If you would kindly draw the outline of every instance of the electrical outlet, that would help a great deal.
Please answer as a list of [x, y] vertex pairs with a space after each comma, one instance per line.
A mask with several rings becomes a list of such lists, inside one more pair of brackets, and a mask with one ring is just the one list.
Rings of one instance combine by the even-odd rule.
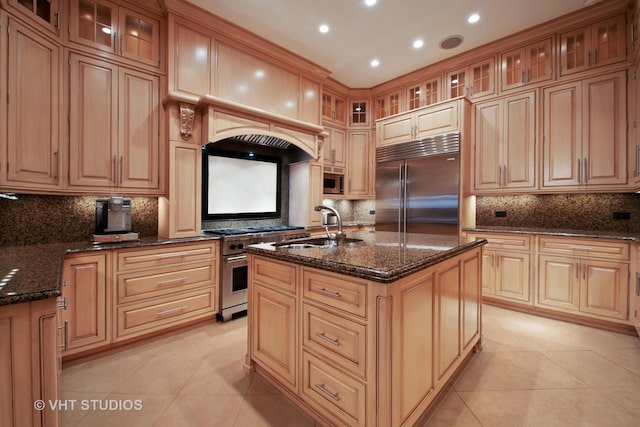
[[369, 214], [371, 215], [375, 215], [376, 211], [374, 210], [369, 210]]
[[630, 220], [630, 213], [628, 212], [613, 212], [613, 219], [618, 220]]
[[506, 217], [507, 215], [507, 211], [503, 210], [496, 210], [495, 213], [495, 217]]

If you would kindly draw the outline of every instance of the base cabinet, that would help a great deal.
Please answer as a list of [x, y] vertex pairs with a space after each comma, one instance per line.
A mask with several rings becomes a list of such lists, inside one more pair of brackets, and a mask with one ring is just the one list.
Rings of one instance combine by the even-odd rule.
[[[52, 409], [48, 402], [55, 402], [58, 398], [59, 353], [57, 339], [57, 298], [0, 306], [0, 397], [0, 426], [54, 427], [59, 425], [58, 409]], [[45, 401], [45, 409], [40, 411], [34, 408], [34, 401]]]
[[323, 425], [380, 426], [411, 426], [422, 421], [422, 416], [480, 341], [481, 295], [481, 249], [476, 248], [389, 284], [383, 284], [250, 253], [248, 257], [249, 273], [249, 344], [247, 364]]

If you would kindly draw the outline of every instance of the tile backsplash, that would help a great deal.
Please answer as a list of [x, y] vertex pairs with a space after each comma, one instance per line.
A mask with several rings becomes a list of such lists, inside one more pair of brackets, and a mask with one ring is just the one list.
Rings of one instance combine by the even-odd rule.
[[[0, 199], [0, 246], [12, 246], [34, 244], [62, 242], [91, 241], [95, 228], [95, 201], [98, 197], [18, 195], [18, 200], [12, 200]], [[132, 231], [139, 232], [141, 236], [157, 236], [158, 220], [158, 198], [132, 197]]]
[[[476, 218], [477, 226], [491, 226], [524, 227], [627, 232], [640, 233], [640, 194], [632, 193], [625, 194], [619, 193], [592, 193], [588, 194], [523, 195], [499, 196], [489, 196], [477, 197], [476, 208]], [[630, 219], [614, 219], [614, 212], [630, 213]], [[496, 217], [496, 211], [506, 212], [506, 217]]]

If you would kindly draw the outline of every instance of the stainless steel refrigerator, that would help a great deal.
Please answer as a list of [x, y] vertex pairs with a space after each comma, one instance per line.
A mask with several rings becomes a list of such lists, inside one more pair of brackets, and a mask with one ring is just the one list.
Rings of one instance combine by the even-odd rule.
[[376, 154], [376, 198], [375, 227], [376, 231], [396, 231], [400, 232], [457, 235], [459, 231], [459, 191], [460, 159], [459, 155], [460, 133], [452, 133], [396, 145], [378, 148]]

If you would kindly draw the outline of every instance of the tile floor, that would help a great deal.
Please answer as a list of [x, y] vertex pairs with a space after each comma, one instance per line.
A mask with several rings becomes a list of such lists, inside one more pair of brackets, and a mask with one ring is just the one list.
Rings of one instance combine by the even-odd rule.
[[[619, 427], [640, 425], [640, 344], [638, 338], [547, 319], [485, 305], [483, 309], [484, 350], [477, 353], [424, 427], [492, 426], [576, 426]], [[258, 377], [243, 371], [242, 364], [246, 348], [246, 317], [227, 322], [204, 326], [135, 346], [113, 354], [64, 366], [61, 379], [61, 399], [67, 402], [67, 409], [61, 412], [62, 426], [216, 426], [254, 427], [261, 426], [313, 426], [314, 422]]]

